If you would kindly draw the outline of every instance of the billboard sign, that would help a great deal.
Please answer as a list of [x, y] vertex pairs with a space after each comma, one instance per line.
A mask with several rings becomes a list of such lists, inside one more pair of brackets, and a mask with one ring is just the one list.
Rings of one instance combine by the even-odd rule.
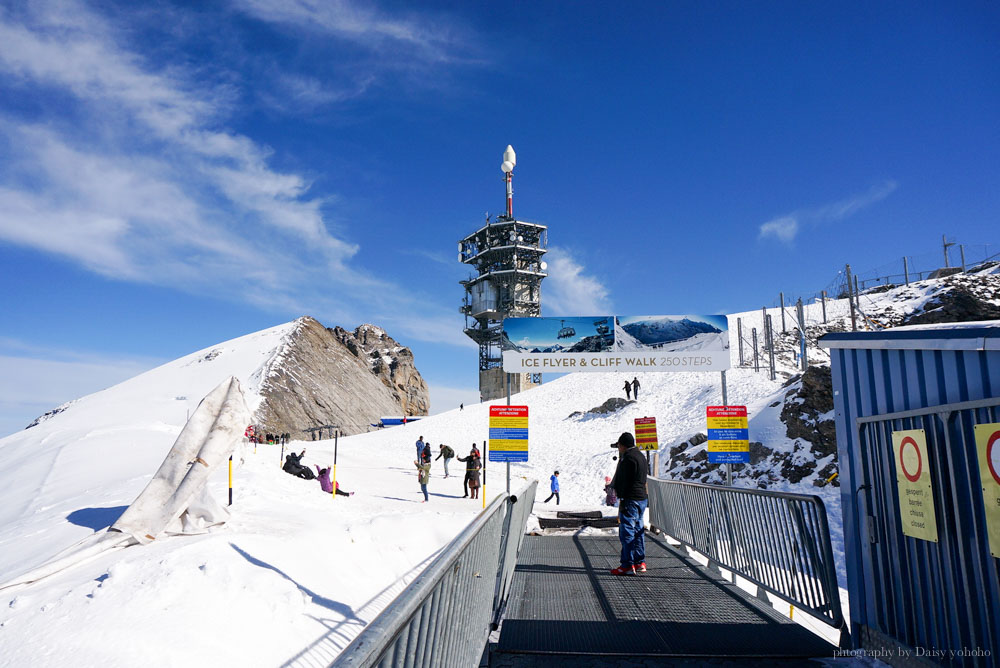
[[599, 315], [586, 317], [506, 318], [503, 322], [503, 370], [508, 373], [577, 372], [628, 372], [721, 371], [731, 368], [727, 316], [686, 315], [626, 316]]

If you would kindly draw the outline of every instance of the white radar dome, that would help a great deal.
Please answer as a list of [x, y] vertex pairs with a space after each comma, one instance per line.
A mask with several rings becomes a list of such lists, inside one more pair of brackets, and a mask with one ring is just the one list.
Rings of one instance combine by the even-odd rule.
[[516, 155], [514, 150], [511, 145], [508, 145], [504, 153], [503, 158], [504, 162], [510, 162], [512, 166], [516, 164]]
[[502, 164], [501, 168], [504, 173], [509, 173], [513, 171], [514, 165], [513, 163], [505, 160]]

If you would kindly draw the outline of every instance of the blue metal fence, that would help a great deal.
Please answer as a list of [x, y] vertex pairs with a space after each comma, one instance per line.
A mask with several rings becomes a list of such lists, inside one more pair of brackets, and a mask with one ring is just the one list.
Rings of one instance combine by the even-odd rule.
[[[857, 646], [892, 660], [919, 657], [950, 665], [995, 666], [1000, 655], [1000, 561], [989, 554], [983, 486], [980, 476], [973, 428], [976, 424], [1000, 422], [1000, 326], [976, 324], [945, 329], [890, 330], [876, 333], [845, 333], [826, 335], [819, 344], [831, 350], [852, 631]], [[912, 429], [924, 429], [936, 516], [937, 543], [903, 534], [892, 433]]]

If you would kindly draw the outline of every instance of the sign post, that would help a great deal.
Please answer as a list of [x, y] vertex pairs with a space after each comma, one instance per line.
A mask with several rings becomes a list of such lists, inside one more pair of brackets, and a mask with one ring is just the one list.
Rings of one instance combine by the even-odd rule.
[[979, 462], [988, 537], [991, 555], [1000, 559], [1000, 423], [992, 423], [974, 426]]
[[929, 470], [928, 451], [924, 429], [893, 431], [892, 438], [902, 531], [907, 536], [936, 543], [938, 538], [931, 476]]
[[725, 406], [710, 406], [706, 408], [708, 439], [708, 457], [710, 463], [727, 464], [728, 483], [731, 487], [731, 470], [728, 466], [734, 463], [750, 463], [748, 420], [746, 406]]

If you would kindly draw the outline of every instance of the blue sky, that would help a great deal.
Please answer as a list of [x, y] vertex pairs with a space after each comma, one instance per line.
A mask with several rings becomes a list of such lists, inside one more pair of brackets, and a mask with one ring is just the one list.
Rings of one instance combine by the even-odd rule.
[[515, 147], [514, 213], [549, 226], [549, 277], [543, 283], [543, 314], [734, 312], [771, 304], [779, 293], [811, 293], [826, 287], [846, 262], [861, 271], [897, 266], [903, 254], [938, 261], [942, 233], [968, 246], [971, 254], [995, 253], [999, 193], [1000, 11], [994, 2], [703, 3], [243, 1], [158, 3], [2, 0], [0, 9], [0, 435], [18, 429], [44, 410], [205, 346], [309, 314], [330, 326], [375, 322], [415, 352], [418, 367], [431, 385], [434, 412], [477, 399], [476, 350], [462, 333], [460, 280], [468, 273], [456, 260], [456, 242], [505, 207], [500, 161], [507, 143]]

